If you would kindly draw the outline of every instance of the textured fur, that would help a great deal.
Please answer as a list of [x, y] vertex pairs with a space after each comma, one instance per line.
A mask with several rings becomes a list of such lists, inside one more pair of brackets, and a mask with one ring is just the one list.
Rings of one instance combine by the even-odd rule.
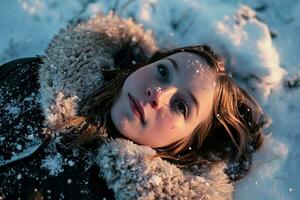
[[[76, 25], [71, 25], [59, 33], [48, 46], [39, 74], [41, 101], [46, 119], [46, 124], [50, 127], [63, 122], [64, 117], [75, 116], [81, 101], [104, 83], [101, 71], [101, 67], [112, 68], [115, 62], [114, 57], [120, 50], [125, 48], [138, 58], [138, 54], [144, 54], [149, 58], [157, 49], [155, 42], [150, 33], [145, 31], [139, 26], [130, 20], [123, 20], [111, 14], [107, 16], [98, 16], [86, 22]], [[107, 182], [109, 188], [113, 189], [117, 199], [205, 199], [209, 200], [216, 199], [231, 199], [233, 190], [232, 184], [228, 182], [227, 176], [223, 173], [224, 163], [215, 164], [212, 168], [204, 167], [191, 173], [182, 171], [174, 165], [159, 158], [152, 160], [143, 159], [145, 155], [151, 155], [156, 152], [149, 147], [135, 144], [130, 141], [122, 139], [110, 140], [106, 139], [99, 149], [96, 161], [101, 169], [101, 174]]]
[[185, 199], [222, 200], [222, 199], [227, 200], [231, 199], [233, 189], [226, 176], [223, 171], [224, 167], [224, 163], [215, 164], [212, 168], [204, 166], [202, 169], [198, 170], [199, 176], [190, 173], [182, 171], [170, 163], [159, 158], [155, 158], [154, 160], [145, 159], [145, 155], [151, 155], [155, 154], [155, 151], [149, 147], [134, 144], [132, 141], [121, 139], [114, 140], [110, 140], [104, 144], [99, 149], [96, 161], [101, 168], [102, 174], [108, 184], [108, 187], [114, 190], [117, 199]]
[[84, 23], [76, 25], [70, 25], [65, 29], [61, 30], [59, 34], [55, 36], [53, 40], [46, 49], [46, 55], [43, 59], [43, 64], [40, 69], [39, 77], [41, 86], [40, 90], [41, 96], [41, 101], [48, 126], [54, 126], [65, 118], [75, 116], [78, 103], [92, 93], [96, 88], [101, 87], [103, 81], [102, 79], [101, 68], [113, 68], [114, 64], [114, 60], [113, 56], [123, 49], [127, 49], [132, 51], [134, 55], [138, 58], [138, 54], [144, 54], [148, 57], [154, 53], [157, 49], [156, 45], [154, 40], [149, 32], [144, 32], [142, 28], [136, 24], [131, 20], [123, 20], [111, 14], [105, 17], [99, 16], [94, 18]]

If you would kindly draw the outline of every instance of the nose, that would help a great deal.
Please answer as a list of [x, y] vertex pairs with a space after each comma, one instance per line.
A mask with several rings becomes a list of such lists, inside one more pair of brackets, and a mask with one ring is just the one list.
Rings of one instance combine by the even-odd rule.
[[150, 88], [146, 88], [146, 96], [148, 101], [153, 108], [158, 109], [162, 106], [169, 104], [171, 98], [174, 93], [175, 93], [176, 89], [177, 88], [171, 87], [167, 87], [163, 88], [159, 87], [153, 87], [155, 88], [148, 87]]

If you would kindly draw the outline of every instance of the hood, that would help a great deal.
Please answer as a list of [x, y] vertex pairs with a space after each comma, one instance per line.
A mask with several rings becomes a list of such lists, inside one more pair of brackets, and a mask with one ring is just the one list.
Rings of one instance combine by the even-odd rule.
[[61, 30], [53, 39], [45, 51], [45, 55], [42, 59], [43, 63], [40, 68], [39, 75], [41, 102], [43, 112], [46, 118], [46, 124], [51, 127], [69, 117], [75, 116], [77, 112], [79, 103], [103, 84], [103, 77], [101, 73], [101, 68], [111, 69], [116, 68], [116, 63], [121, 63], [129, 65], [133, 62], [138, 62], [151, 56], [157, 49], [155, 42], [150, 31], [145, 32], [141, 25], [137, 25], [131, 19], [125, 20], [120, 18], [110, 13], [107, 17], [99, 15], [85, 22], [77, 24], [70, 25], [66, 28]]
[[[106, 16], [99, 15], [85, 22], [68, 26], [67, 28], [62, 30], [54, 38], [47, 48], [39, 73], [41, 103], [47, 126], [51, 127], [69, 117], [75, 116], [82, 100], [104, 84], [103, 77], [101, 73], [102, 68], [112, 69], [117, 68], [116, 63], [125, 63], [138, 62], [149, 57], [158, 49], [150, 32], [145, 32], [142, 26], [136, 24], [131, 20], [122, 19], [112, 14]], [[231, 199], [233, 188], [223, 171], [225, 166], [222, 162], [210, 167], [201, 166], [201, 169], [191, 170], [198, 173], [185, 172], [158, 157], [152, 160], [144, 160], [145, 155], [154, 155], [156, 151], [148, 147], [135, 144], [129, 140], [121, 139], [112, 140], [106, 138], [99, 148], [96, 160], [101, 169], [101, 174], [105, 179], [109, 188], [113, 189], [117, 199], [216, 199]]]

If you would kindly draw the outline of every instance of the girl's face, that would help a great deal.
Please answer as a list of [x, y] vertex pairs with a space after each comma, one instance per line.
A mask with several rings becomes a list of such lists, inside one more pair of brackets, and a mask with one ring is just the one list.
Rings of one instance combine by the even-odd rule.
[[212, 111], [212, 106], [216, 76], [210, 69], [206, 62], [203, 58], [196, 54], [185, 52], [181, 52], [169, 56], [140, 68], [130, 75], [125, 81], [120, 94], [113, 104], [111, 111], [111, 117], [114, 124], [123, 136], [139, 144], [146, 145], [155, 148], [165, 146], [177, 141], [191, 134], [199, 123], [208, 118]]

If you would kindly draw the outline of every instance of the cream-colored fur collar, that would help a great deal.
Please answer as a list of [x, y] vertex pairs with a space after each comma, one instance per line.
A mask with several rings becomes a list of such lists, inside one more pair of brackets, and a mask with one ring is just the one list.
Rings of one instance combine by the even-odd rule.
[[[46, 124], [50, 127], [62, 122], [65, 117], [75, 116], [79, 105], [82, 100], [103, 84], [103, 78], [101, 72], [102, 67], [113, 67], [116, 54], [123, 49], [130, 51], [138, 60], [138, 55], [143, 54], [147, 57], [151, 56], [157, 49], [155, 42], [150, 33], [145, 31], [131, 20], [123, 20], [111, 14], [107, 16], [98, 16], [86, 22], [76, 25], [71, 25], [62, 31], [55, 37], [46, 50], [46, 55], [43, 59], [43, 63], [40, 69], [39, 79], [41, 86], [40, 90], [41, 98], [41, 103], [46, 120]], [[130, 141], [122, 139], [111, 140], [107, 140], [100, 146], [97, 157], [96, 162], [101, 168], [102, 175], [107, 182], [109, 188], [113, 189], [117, 199], [204, 199], [211, 200], [232, 199], [233, 185], [229, 183], [227, 177], [224, 173], [224, 164], [217, 164], [211, 168], [200, 169], [201, 173], [197, 175], [184, 172], [161, 158], [156, 158], [152, 161], [143, 159], [145, 155], [155, 154], [154, 150], [149, 147], [137, 145]]]
[[152, 155], [156, 153], [152, 148], [135, 144], [131, 141], [123, 139], [117, 139], [115, 140], [107, 140], [99, 149], [96, 161], [101, 169], [101, 174], [107, 182], [109, 188], [113, 189], [116, 199], [178, 199], [217, 200], [227, 200], [232, 199], [233, 186], [228, 181], [227, 177], [224, 173], [224, 163], [219, 163], [212, 166], [211, 168], [203, 166], [198, 176], [187, 172], [182, 171], [172, 164], [159, 158], [152, 160], [145, 159], [145, 155]]

